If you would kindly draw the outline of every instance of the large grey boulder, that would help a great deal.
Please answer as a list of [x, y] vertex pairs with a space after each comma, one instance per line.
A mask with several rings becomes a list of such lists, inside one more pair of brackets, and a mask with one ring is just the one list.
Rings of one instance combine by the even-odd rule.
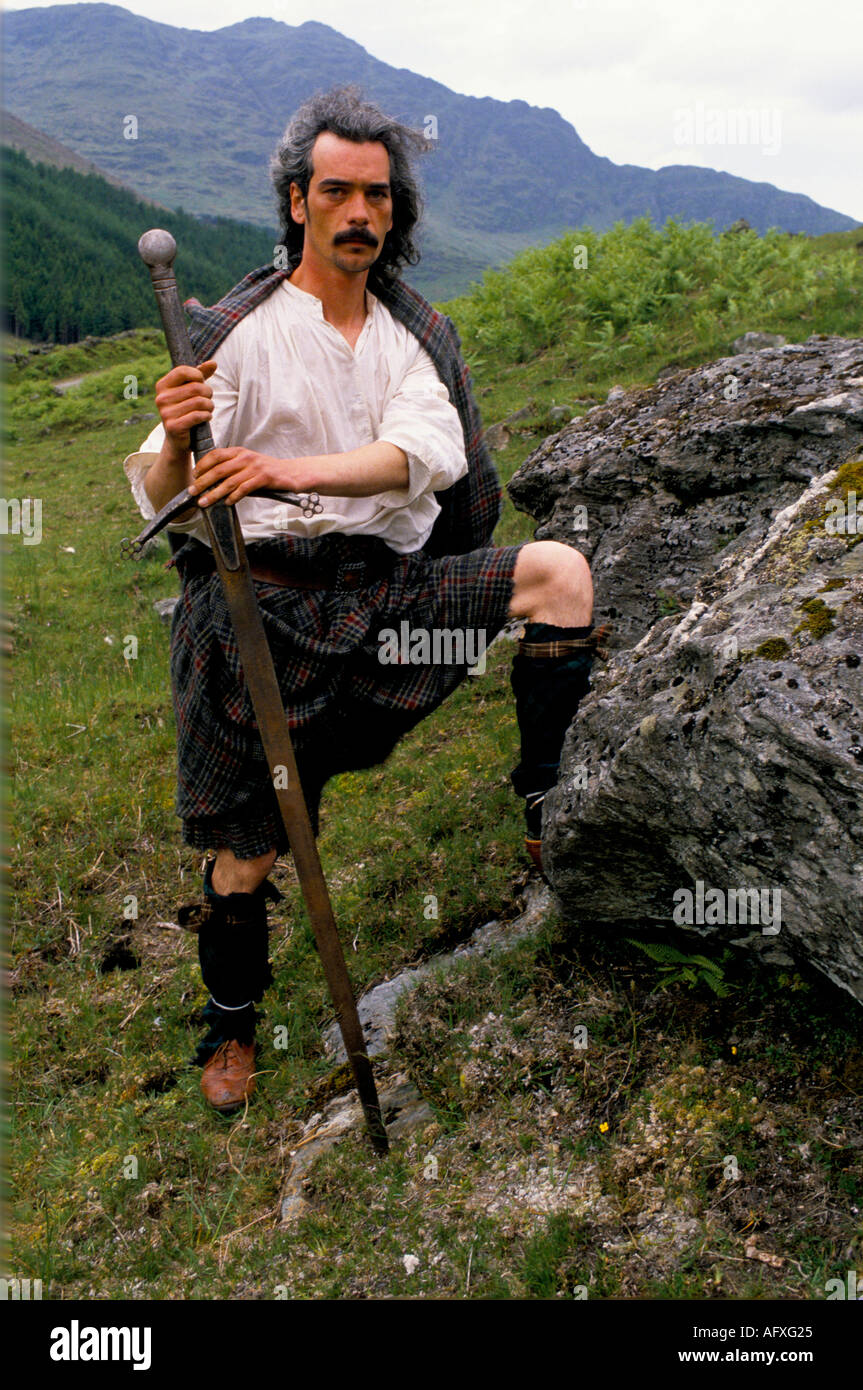
[[863, 449], [863, 342], [821, 337], [799, 344], [729, 357], [693, 370], [681, 371], [644, 390], [632, 390], [615, 403], [598, 406], [545, 441], [516, 473], [508, 488], [515, 505], [538, 520], [536, 539], [552, 538], [576, 545], [592, 563], [597, 615], [615, 620], [617, 644], [633, 645], [664, 612], [688, 609], [698, 580], [736, 547], [743, 553], [761, 541], [777, 512], [797, 499], [811, 479]]
[[[801, 344], [729, 358], [627, 394], [612, 410], [601, 406], [545, 443], [512, 479], [512, 498], [541, 521], [536, 535], [576, 543], [592, 561], [599, 616], [614, 616], [616, 629], [608, 665], [594, 667], [593, 686], [566, 738], [557, 788], [546, 798], [542, 860], [564, 908], [577, 920], [672, 923], [757, 947], [775, 962], [806, 959], [863, 1002], [863, 681], [860, 664], [863, 622], [863, 466], [855, 462], [863, 452], [863, 341], [817, 338]], [[858, 533], [854, 493], [861, 502]]]

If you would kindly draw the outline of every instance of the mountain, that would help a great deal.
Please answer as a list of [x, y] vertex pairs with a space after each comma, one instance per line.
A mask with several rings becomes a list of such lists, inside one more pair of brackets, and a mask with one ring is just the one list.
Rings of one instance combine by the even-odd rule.
[[51, 165], [59, 169], [68, 168], [83, 174], [96, 174], [117, 187], [125, 187], [119, 179], [105, 173], [89, 160], [84, 159], [58, 141], [3, 109], [0, 113], [0, 143], [22, 152], [31, 162]]
[[109, 4], [77, 4], [11, 12], [5, 18], [5, 101], [14, 113], [150, 200], [200, 213], [233, 217], [269, 228], [277, 222], [266, 165], [292, 111], [310, 93], [343, 81], [357, 81], [371, 98], [418, 130], [434, 115], [438, 146], [423, 163], [428, 202], [424, 262], [409, 278], [434, 298], [459, 293], [489, 265], [501, 263], [523, 247], [547, 242], [567, 229], [588, 223], [599, 231], [649, 212], [653, 219], [710, 220], [720, 229], [743, 217], [760, 233], [771, 227], [813, 234], [852, 228], [854, 220], [802, 196], [700, 167], [673, 166], [657, 171], [616, 164], [593, 153], [570, 124], [552, 109], [459, 95], [429, 78], [382, 63], [353, 41], [317, 21], [295, 26], [255, 17], [210, 33], [159, 24]]

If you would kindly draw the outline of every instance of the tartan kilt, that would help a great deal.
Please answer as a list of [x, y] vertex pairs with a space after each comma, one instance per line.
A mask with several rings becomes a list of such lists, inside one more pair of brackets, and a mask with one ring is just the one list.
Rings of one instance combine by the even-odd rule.
[[[247, 545], [250, 564], [289, 567], [291, 576], [322, 588], [293, 588], [255, 580], [255, 587], [288, 719], [300, 777], [315, 833], [324, 782], [337, 773], [375, 765], [385, 760], [401, 737], [431, 712], [465, 679], [471, 666], [427, 659], [423, 664], [382, 662], [382, 630], [482, 632], [486, 646], [507, 623], [519, 546], [482, 548], [462, 555], [430, 558], [421, 551], [399, 556], [377, 538], [329, 534], [312, 540], [284, 536]], [[171, 668], [178, 751], [177, 815], [182, 819], [184, 842], [201, 849], [229, 847], [238, 858], [254, 858], [274, 848], [284, 854], [289, 848], [239, 658], [230, 616], [209, 547], [190, 539], [175, 557], [183, 588], [171, 624]], [[468, 661], [476, 660], [476, 647], [468, 647]]]

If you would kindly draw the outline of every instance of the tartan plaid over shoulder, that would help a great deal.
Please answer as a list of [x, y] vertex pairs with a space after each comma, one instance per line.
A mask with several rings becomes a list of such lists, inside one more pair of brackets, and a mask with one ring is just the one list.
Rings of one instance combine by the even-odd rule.
[[[447, 490], [434, 494], [442, 510], [423, 549], [429, 558], [462, 553], [489, 546], [501, 511], [501, 487], [497, 472], [483, 437], [482, 423], [471, 387], [469, 370], [462, 356], [460, 338], [451, 319], [435, 310], [419, 293], [399, 279], [386, 279], [371, 272], [367, 287], [416, 338], [428, 352], [461, 420], [469, 473]], [[274, 291], [292, 272], [296, 261], [286, 270], [267, 265], [252, 271], [212, 307], [206, 308], [193, 298], [184, 303], [191, 319], [190, 337], [198, 363], [208, 359], [236, 324]]]

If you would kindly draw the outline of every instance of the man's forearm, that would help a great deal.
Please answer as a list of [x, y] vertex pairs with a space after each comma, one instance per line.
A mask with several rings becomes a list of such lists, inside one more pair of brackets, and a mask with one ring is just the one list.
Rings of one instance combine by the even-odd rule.
[[378, 441], [344, 453], [286, 461], [286, 487], [303, 492], [315, 491], [323, 495], [354, 497], [370, 496], [395, 489], [407, 489], [409, 485], [409, 470], [407, 456], [401, 448], [387, 441]]
[[[233, 502], [261, 487], [304, 493], [315, 492], [327, 496], [366, 497], [393, 490], [408, 490], [410, 480], [407, 454], [399, 447], [387, 441], [377, 441], [343, 453], [294, 459], [278, 459], [237, 448], [212, 450], [194, 467], [191, 458], [166, 442], [157, 460], [146, 474], [144, 484], [147, 494], [157, 511], [181, 491], [193, 485], [205, 508], [216, 500]], [[190, 510], [176, 520], [190, 520], [194, 513]]]
[[[175, 496], [184, 491], [192, 482], [194, 475], [194, 462], [190, 450], [179, 450], [166, 439], [158, 458], [147, 471], [143, 480], [143, 486], [157, 513]], [[190, 520], [194, 509], [177, 518], [178, 522]]]

